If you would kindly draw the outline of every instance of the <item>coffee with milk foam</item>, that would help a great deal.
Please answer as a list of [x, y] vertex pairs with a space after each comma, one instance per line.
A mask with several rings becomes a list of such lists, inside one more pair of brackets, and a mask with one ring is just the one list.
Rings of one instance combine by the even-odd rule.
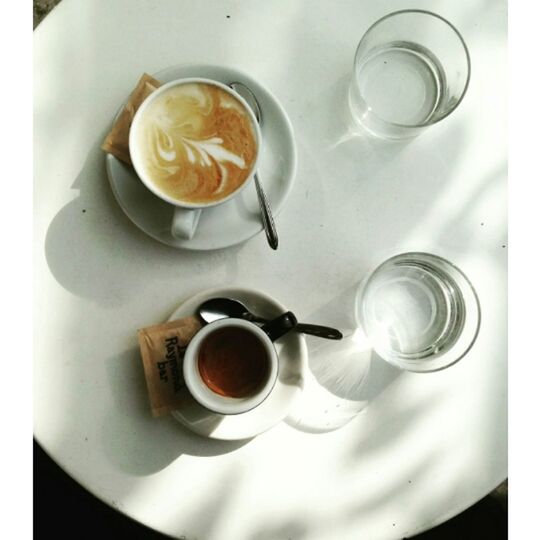
[[250, 176], [257, 154], [257, 140], [251, 118], [240, 101], [218, 86], [206, 83], [194, 82], [171, 87], [156, 97], [145, 110], [139, 126], [137, 143], [141, 153], [141, 162], [146, 174], [160, 191], [173, 199], [190, 204], [208, 204], [222, 200], [239, 188]]

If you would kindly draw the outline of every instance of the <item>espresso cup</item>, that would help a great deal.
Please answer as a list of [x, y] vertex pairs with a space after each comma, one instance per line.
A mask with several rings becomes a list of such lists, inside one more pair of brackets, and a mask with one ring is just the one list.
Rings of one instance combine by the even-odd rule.
[[228, 415], [244, 413], [258, 406], [268, 397], [276, 382], [279, 369], [279, 360], [273, 342], [294, 328], [297, 323], [295, 316], [290, 312], [286, 313], [260, 327], [246, 320], [232, 318], [215, 321], [202, 328], [193, 338], [186, 349], [183, 362], [183, 373], [186, 386], [196, 401], [208, 410], [221, 414]]
[[202, 209], [221, 205], [234, 197], [251, 181], [257, 168], [261, 143], [261, 134], [255, 115], [245, 100], [225, 84], [205, 78], [185, 78], [172, 81], [160, 87], [146, 98], [135, 114], [130, 130], [129, 143], [130, 155], [134, 169], [142, 182], [151, 192], [175, 207], [170, 233], [177, 239], [190, 239], [194, 236]]

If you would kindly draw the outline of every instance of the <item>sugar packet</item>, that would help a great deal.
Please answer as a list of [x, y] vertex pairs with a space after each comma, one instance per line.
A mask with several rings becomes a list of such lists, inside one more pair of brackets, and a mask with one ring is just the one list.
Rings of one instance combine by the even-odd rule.
[[142, 76], [135, 87], [114, 123], [101, 148], [126, 163], [132, 165], [129, 149], [129, 133], [133, 118], [136, 112], [144, 100], [162, 84], [159, 81], [145, 73]]
[[190, 316], [181, 319], [145, 328], [138, 330], [138, 337], [152, 413], [155, 417], [164, 415], [179, 408], [189, 400], [189, 395], [184, 381], [182, 363], [184, 352], [194, 335], [199, 331], [202, 326], [200, 319], [194, 316]]

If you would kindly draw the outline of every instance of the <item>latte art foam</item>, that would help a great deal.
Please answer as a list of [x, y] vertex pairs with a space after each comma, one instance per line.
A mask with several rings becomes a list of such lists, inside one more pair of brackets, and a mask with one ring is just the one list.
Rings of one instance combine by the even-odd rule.
[[148, 105], [141, 120], [138, 133], [138, 143], [141, 153], [141, 160], [146, 174], [160, 191], [181, 202], [205, 204], [218, 201], [228, 196], [246, 181], [250, 174], [257, 154], [257, 142], [251, 119], [240, 102], [226, 91], [214, 85], [203, 83], [187, 83], [169, 88], [158, 96]]

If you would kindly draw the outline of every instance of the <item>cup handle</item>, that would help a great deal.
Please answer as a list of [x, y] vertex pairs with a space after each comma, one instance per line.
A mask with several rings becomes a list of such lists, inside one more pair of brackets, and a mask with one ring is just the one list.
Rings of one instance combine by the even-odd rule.
[[261, 328], [268, 336], [272, 342], [278, 339], [296, 327], [297, 323], [297, 319], [293, 313], [289, 311], [263, 325]]
[[201, 209], [188, 209], [179, 207], [175, 207], [171, 229], [171, 233], [174, 238], [181, 239], [185, 239], [189, 240], [193, 238], [197, 227], [201, 212]]

